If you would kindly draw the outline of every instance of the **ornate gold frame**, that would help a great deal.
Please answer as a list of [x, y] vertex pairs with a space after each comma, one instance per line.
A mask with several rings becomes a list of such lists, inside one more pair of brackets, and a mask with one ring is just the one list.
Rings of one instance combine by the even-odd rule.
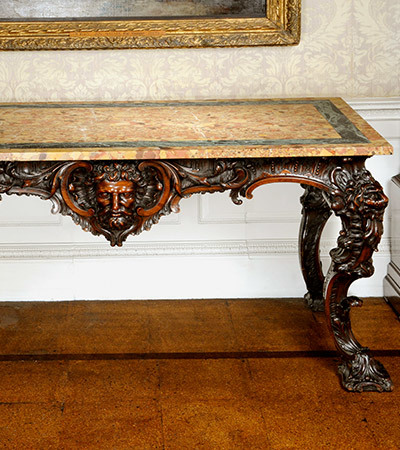
[[284, 45], [293, 45], [298, 43], [300, 38], [300, 0], [267, 0], [267, 13], [265, 18], [215, 18], [181, 19], [130, 20], [52, 21], [8, 21], [0, 23], [0, 50], [51, 50], [106, 49], [161, 48], [185, 48]]

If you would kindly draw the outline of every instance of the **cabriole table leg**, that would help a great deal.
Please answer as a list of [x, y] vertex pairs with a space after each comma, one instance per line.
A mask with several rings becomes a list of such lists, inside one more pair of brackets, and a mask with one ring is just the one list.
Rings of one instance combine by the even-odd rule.
[[350, 310], [352, 306], [359, 306], [363, 303], [358, 297], [348, 296], [348, 289], [352, 282], [362, 277], [368, 277], [373, 274], [372, 255], [377, 248], [383, 231], [383, 214], [387, 204], [387, 198], [379, 184], [364, 167], [363, 161], [354, 161], [350, 159], [332, 172], [331, 178], [334, 188], [327, 196], [332, 209], [342, 222], [342, 227], [336, 248], [331, 251], [332, 262], [325, 281], [326, 309], [327, 318], [334, 337], [336, 346], [341, 355], [342, 361], [339, 367], [339, 372], [342, 378], [342, 384], [345, 389], [358, 392], [367, 391], [390, 391], [394, 388], [389, 375], [381, 363], [373, 358], [370, 354], [368, 348], [361, 346], [355, 337], [351, 329]]
[[319, 247], [321, 234], [325, 225], [331, 214], [330, 208], [323, 196], [321, 189], [306, 185], [302, 185], [305, 191], [300, 200], [303, 206], [302, 211], [302, 221], [300, 226], [299, 241], [299, 247], [300, 261], [302, 272], [308, 291], [304, 296], [306, 305], [314, 311], [324, 311], [324, 297], [323, 292], [324, 276], [320, 259], [320, 251]]

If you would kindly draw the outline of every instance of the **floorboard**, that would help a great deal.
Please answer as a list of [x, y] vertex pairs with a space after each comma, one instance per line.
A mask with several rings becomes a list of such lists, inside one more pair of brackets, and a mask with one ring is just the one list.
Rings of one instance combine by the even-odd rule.
[[353, 330], [362, 344], [370, 347], [391, 374], [395, 387], [392, 393], [348, 393], [341, 389], [336, 371], [337, 357], [323, 314], [307, 310], [300, 299], [284, 299], [86, 302], [0, 302], [0, 447], [14, 449], [129, 449], [266, 449], [299, 448], [381, 449], [400, 448], [400, 322], [382, 298], [365, 299], [363, 307], [352, 310]]

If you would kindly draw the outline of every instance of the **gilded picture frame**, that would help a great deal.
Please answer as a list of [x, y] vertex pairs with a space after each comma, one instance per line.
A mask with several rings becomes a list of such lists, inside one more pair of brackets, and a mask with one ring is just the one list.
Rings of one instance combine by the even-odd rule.
[[289, 45], [298, 44], [300, 37], [300, 20], [301, 0], [266, 0], [266, 16], [254, 18], [248, 17], [239, 17], [171, 18], [165, 17], [146, 19], [96, 18], [88, 20], [78, 20], [69, 18], [53, 20], [26, 19], [20, 20], [2, 18], [0, 25], [0, 50], [64, 50], [166, 48], [187, 48]]

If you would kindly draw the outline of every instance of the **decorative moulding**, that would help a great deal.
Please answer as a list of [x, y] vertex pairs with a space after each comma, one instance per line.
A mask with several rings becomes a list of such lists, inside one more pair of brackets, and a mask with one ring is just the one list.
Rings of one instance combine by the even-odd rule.
[[[83, 258], [87, 259], [96, 258], [118, 258], [167, 257], [226, 256], [235, 257], [239, 256], [256, 257], [264, 257], [281, 255], [286, 256], [298, 255], [298, 239], [270, 239], [268, 240], [246, 240], [198, 241], [175, 241], [138, 243], [128, 242], [121, 248], [116, 249], [105, 244], [79, 244], [75, 243], [51, 244], [9, 244], [0, 246], [0, 260], [35, 260], [70, 259]], [[328, 255], [330, 250], [336, 246], [336, 240], [321, 240], [321, 255]], [[390, 249], [389, 240], [384, 238], [381, 242], [379, 248], [379, 256], [389, 256]]]
[[400, 97], [392, 97], [390, 98], [376, 98], [354, 99], [348, 99], [346, 100], [350, 105], [354, 109], [367, 120], [396, 120], [400, 119]]
[[0, 218], [0, 228], [7, 228], [11, 227], [12, 228], [16, 227], [20, 228], [27, 227], [31, 228], [32, 227], [61, 227], [63, 223], [63, 217], [58, 215], [56, 216], [50, 216], [49, 220], [45, 220], [45, 218], [42, 220], [37, 220], [29, 218], [21, 220], [15, 220], [4, 219]]

